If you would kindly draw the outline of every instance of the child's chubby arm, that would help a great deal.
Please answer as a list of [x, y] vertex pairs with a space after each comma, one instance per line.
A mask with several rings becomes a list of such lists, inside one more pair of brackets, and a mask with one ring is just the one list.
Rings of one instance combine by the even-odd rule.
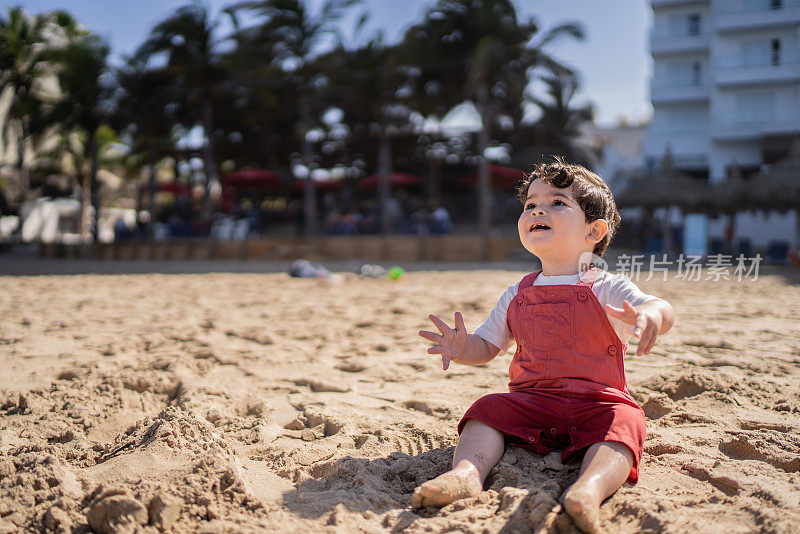
[[623, 302], [623, 309], [608, 304], [604, 308], [609, 315], [634, 326], [634, 336], [638, 338], [639, 342], [636, 354], [640, 356], [644, 354], [648, 354], [656, 342], [658, 335], [667, 333], [674, 324], [675, 316], [673, 307], [666, 301], [656, 298], [634, 307], [628, 300]]
[[500, 353], [501, 349], [486, 341], [482, 338], [474, 334], [468, 334], [461, 313], [456, 311], [454, 319], [456, 328], [451, 328], [443, 321], [434, 315], [430, 315], [429, 318], [441, 334], [423, 330], [418, 332], [420, 336], [435, 343], [428, 350], [428, 354], [441, 354], [444, 371], [448, 368], [450, 361], [466, 365], [480, 365], [489, 362]]

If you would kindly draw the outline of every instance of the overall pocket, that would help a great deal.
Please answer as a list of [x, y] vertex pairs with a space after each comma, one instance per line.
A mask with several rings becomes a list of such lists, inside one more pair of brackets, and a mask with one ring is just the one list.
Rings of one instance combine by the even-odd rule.
[[574, 312], [572, 303], [564, 302], [560, 303], [544, 303], [521, 306], [521, 314], [533, 334], [533, 347], [535, 351], [549, 352], [555, 349], [572, 347], [575, 343], [574, 328]]

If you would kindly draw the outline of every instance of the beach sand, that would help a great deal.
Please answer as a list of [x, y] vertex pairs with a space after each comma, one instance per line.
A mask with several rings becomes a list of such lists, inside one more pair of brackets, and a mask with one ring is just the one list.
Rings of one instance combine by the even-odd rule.
[[[427, 313], [449, 319], [459, 309], [472, 330], [483, 320], [501, 292], [526, 274], [519, 270], [464, 271], [410, 272], [399, 282], [346, 275], [337, 283], [291, 278], [285, 274], [163, 274], [0, 277], [0, 531], [113, 532], [408, 532], [576, 532], [576, 528], [559, 503], [560, 494], [577, 477], [578, 464], [562, 465], [556, 452], [543, 458], [511, 446], [490, 474], [482, 495], [440, 509], [410, 510], [411, 493], [417, 485], [447, 470], [457, 438], [455, 426], [465, 409], [482, 394], [505, 391], [510, 352], [481, 367], [452, 366], [446, 373], [416, 331], [430, 328]], [[626, 359], [630, 391], [646, 410], [648, 433], [638, 486], [624, 486], [601, 507], [602, 525], [609, 532], [777, 532], [800, 533], [800, 286], [795, 272], [776, 270], [753, 281], [651, 281], [638, 284], [646, 291], [669, 300], [677, 310], [677, 324], [647, 356], [636, 357], [632, 347]]]

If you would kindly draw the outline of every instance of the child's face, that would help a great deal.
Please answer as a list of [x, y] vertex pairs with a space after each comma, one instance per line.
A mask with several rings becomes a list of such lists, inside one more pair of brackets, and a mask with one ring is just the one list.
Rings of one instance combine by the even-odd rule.
[[600, 239], [596, 239], [597, 225], [586, 222], [585, 214], [573, 196], [572, 187], [561, 189], [554, 187], [539, 180], [534, 180], [530, 185], [522, 213], [517, 224], [521, 242], [525, 248], [540, 259], [544, 263], [568, 264], [573, 260], [577, 272], [580, 255], [585, 252], [591, 252], [595, 244], [605, 235], [603, 230]]

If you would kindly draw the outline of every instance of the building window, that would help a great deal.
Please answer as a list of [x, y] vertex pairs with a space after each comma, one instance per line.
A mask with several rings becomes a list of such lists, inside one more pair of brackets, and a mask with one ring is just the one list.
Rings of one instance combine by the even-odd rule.
[[747, 67], [764, 66], [771, 64], [770, 40], [758, 40], [756, 41], [750, 41], [741, 43], [741, 66]]
[[777, 10], [781, 9], [785, 6], [783, 0], [743, 0], [743, 11], [754, 11]]
[[701, 34], [701, 20], [699, 14], [690, 14], [687, 18], [687, 36], [697, 36]]
[[738, 122], [761, 122], [773, 120], [775, 117], [775, 95], [770, 92], [758, 92], [754, 93], [743, 93], [736, 95], [736, 110], [735, 117]]
[[780, 40], [778, 39], [773, 39], [771, 42], [771, 49], [770, 60], [772, 65], [776, 66], [780, 64], [780, 53], [781, 55]]
[[671, 87], [698, 86], [702, 84], [702, 65], [700, 61], [677, 61], [667, 63], [664, 73], [664, 80], [660, 85]]

